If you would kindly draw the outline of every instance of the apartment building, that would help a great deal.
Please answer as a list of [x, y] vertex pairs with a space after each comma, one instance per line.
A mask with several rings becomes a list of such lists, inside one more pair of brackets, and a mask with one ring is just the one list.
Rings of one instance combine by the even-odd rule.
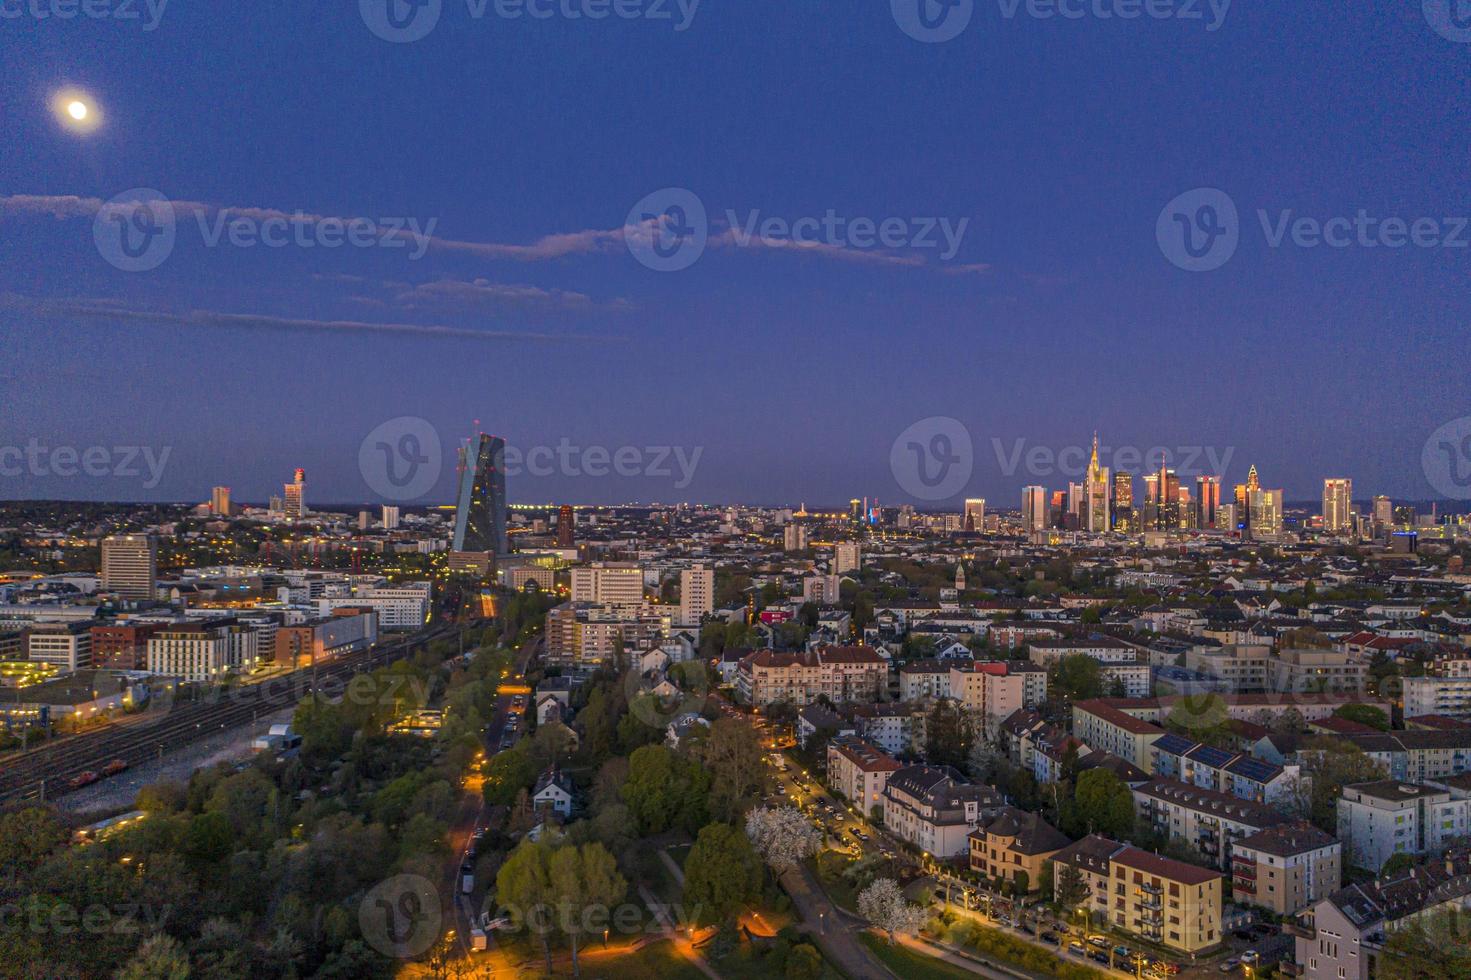
[[916, 704], [900, 702], [854, 705], [851, 710], [852, 723], [858, 735], [888, 753], [897, 754], [910, 751], [924, 740], [915, 736], [923, 729], [924, 708]]
[[1071, 843], [1070, 839], [1045, 821], [1037, 814], [1004, 805], [968, 835], [970, 868], [985, 878], [1009, 882], [1022, 893], [1032, 892], [1040, 887], [1044, 865], [1060, 850]]
[[1290, 818], [1278, 809], [1236, 798], [1228, 794], [1164, 778], [1157, 778], [1133, 787], [1136, 814], [1141, 822], [1147, 825], [1156, 833], [1181, 842], [1200, 854], [1203, 861], [1218, 870], [1225, 871], [1230, 869], [1235, 844], [1264, 830], [1290, 823]]
[[950, 697], [950, 679], [951, 663], [933, 659], [925, 659], [904, 663], [898, 670], [901, 700], [916, 701], [931, 698]]
[[1119, 664], [1132, 663], [1137, 660], [1136, 648], [1117, 640], [1102, 636], [1095, 636], [1084, 639], [1062, 639], [1033, 642], [1028, 649], [1028, 656], [1031, 662], [1043, 667], [1054, 667], [1066, 657], [1076, 655], [1085, 655], [1103, 664]]
[[1157, 776], [1174, 779], [1200, 787], [1225, 793], [1240, 799], [1263, 803], [1272, 803], [1284, 798], [1299, 788], [1300, 768], [1297, 764], [1278, 765], [1256, 758], [1249, 754], [1223, 749], [1170, 733], [1155, 741], [1151, 749], [1152, 771]]
[[1194, 646], [1186, 653], [1185, 668], [1208, 677], [1227, 682], [1234, 693], [1259, 693], [1267, 690], [1270, 647], [1266, 645], [1246, 644], [1231, 644], [1218, 647]]
[[229, 673], [250, 671], [259, 663], [259, 633], [230, 619], [223, 622], [171, 624], [149, 639], [147, 651], [147, 670], [151, 673], [174, 677], [190, 683], [217, 680]]
[[1338, 838], [1344, 843], [1350, 865], [1377, 872], [1392, 857], [1402, 854], [1415, 856], [1440, 854], [1455, 840], [1471, 834], [1471, 802], [1448, 789], [1394, 780], [1381, 781], [1344, 786], [1337, 804]]
[[1000, 661], [980, 661], [976, 662], [954, 662], [950, 663], [949, 695], [982, 720], [988, 738], [994, 736], [1002, 721], [1018, 710], [1035, 707], [1047, 699], [1047, 670], [1036, 666]]
[[1279, 651], [1268, 661], [1268, 690], [1279, 692], [1325, 692], [1356, 693], [1364, 690], [1368, 663], [1354, 655], [1330, 649], [1289, 649]]
[[1214, 948], [1221, 943], [1222, 876], [1202, 868], [1153, 854], [1099, 835], [1091, 835], [1055, 853], [1053, 863], [1069, 865], [1078, 870], [1089, 891], [1084, 907], [1095, 917], [1117, 929], [1190, 955]]
[[428, 622], [432, 598], [432, 583], [428, 581], [390, 584], [386, 582], [371, 584], [354, 584], [345, 594], [325, 596], [316, 599], [318, 616], [332, 616], [337, 609], [344, 607], [368, 607], [376, 611], [378, 629], [419, 629]]
[[1321, 900], [1339, 888], [1342, 872], [1342, 846], [1336, 838], [1305, 822], [1270, 827], [1234, 842], [1230, 867], [1233, 899], [1238, 903], [1260, 907], [1279, 915], [1292, 915]]
[[614, 606], [639, 606], [645, 602], [643, 569], [639, 564], [631, 562], [596, 562], [586, 566], [573, 567], [570, 573], [572, 602]]
[[787, 653], [765, 650], [755, 652], [741, 661], [736, 674], [736, 692], [745, 703], [763, 707], [779, 700], [803, 706], [825, 694], [835, 704], [853, 701], [876, 702], [887, 685], [888, 661], [871, 648], [864, 646], [828, 646], [813, 650]]
[[1004, 804], [1003, 797], [991, 787], [966, 783], [956, 771], [947, 767], [911, 766], [900, 769], [889, 776], [883, 795], [883, 816], [885, 828], [895, 836], [935, 858], [946, 859], [968, 855], [968, 836], [986, 816], [993, 813]]
[[829, 740], [827, 751], [827, 770], [829, 783], [833, 789], [855, 806], [866, 816], [875, 808], [882, 808], [884, 791], [892, 774], [903, 768], [901, 764], [877, 747], [858, 738], [836, 737]]
[[131, 623], [119, 622], [91, 627], [91, 642], [92, 666], [102, 669], [133, 670], [146, 670], [147, 640], [163, 628], [162, 623]]
[[1295, 937], [1295, 955], [1281, 966], [1289, 975], [1307, 980], [1368, 980], [1379, 975], [1387, 937], [1419, 918], [1447, 910], [1471, 911], [1471, 851], [1457, 849], [1440, 860], [1336, 891], [1301, 914], [1286, 930]]
[[1107, 752], [1120, 757], [1147, 772], [1152, 770], [1151, 750], [1154, 743], [1167, 733], [1157, 725], [1143, 721], [1103, 700], [1077, 702], [1073, 707], [1073, 734], [1094, 750]]
[[1442, 780], [1471, 771], [1471, 729], [1455, 730], [1414, 730], [1387, 733], [1344, 736], [1344, 740], [1356, 746], [1384, 767], [1390, 779], [1411, 782], [1430, 782]]
[[1451, 676], [1403, 677], [1404, 718], [1408, 719], [1419, 716], [1438, 715], [1471, 720], [1471, 676], [1459, 675]]
[[714, 571], [708, 566], [701, 564], [682, 571], [680, 577], [680, 615], [679, 622], [682, 626], [699, 624], [703, 617], [711, 613], [714, 607], [715, 585]]
[[277, 627], [272, 638], [274, 662], [279, 665], [293, 667], [322, 663], [334, 657], [368, 648], [377, 641], [377, 615], [375, 610], [368, 608], [343, 607], [338, 610], [336, 615], [301, 624]]
[[671, 632], [670, 606], [613, 606], [568, 602], [551, 609], [547, 614], [545, 656], [548, 661], [588, 668], [611, 662], [620, 652], [628, 655], [657, 648]]

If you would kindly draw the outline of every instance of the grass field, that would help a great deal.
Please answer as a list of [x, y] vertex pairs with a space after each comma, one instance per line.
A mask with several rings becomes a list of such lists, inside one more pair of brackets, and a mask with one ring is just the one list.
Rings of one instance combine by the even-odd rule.
[[889, 945], [886, 939], [869, 933], [863, 933], [858, 938], [873, 954], [896, 974], [906, 980], [974, 980], [976, 974], [962, 969], [935, 958], [918, 954], [898, 945]]

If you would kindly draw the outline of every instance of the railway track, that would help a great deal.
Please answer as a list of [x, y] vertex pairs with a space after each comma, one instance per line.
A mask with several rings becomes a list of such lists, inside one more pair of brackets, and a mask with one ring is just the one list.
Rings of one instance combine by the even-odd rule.
[[74, 737], [36, 750], [8, 763], [0, 773], [0, 807], [52, 799], [70, 792], [69, 781], [86, 771], [98, 771], [115, 759], [132, 766], [156, 759], [209, 734], [236, 728], [297, 703], [316, 688], [339, 691], [353, 675], [403, 659], [417, 649], [455, 633], [457, 626], [448, 624], [339, 658], [313, 668], [305, 668], [193, 701], [176, 701], [154, 722]]

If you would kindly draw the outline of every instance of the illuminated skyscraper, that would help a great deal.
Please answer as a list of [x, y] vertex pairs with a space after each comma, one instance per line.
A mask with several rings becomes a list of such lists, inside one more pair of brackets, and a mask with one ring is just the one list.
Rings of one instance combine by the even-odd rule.
[[1028, 486], [1022, 490], [1022, 516], [1023, 528], [1028, 533], [1045, 528], [1048, 522], [1047, 494], [1045, 489], [1040, 486]]
[[1215, 528], [1217, 523], [1217, 513], [1220, 507], [1220, 477], [1201, 476], [1196, 479], [1196, 526], [1201, 529]]
[[1095, 533], [1104, 533], [1110, 530], [1109, 481], [1109, 470], [1101, 466], [1099, 458], [1098, 438], [1095, 432], [1089, 466], [1085, 478], [1083, 525], [1089, 531]]
[[1373, 518], [1376, 534], [1382, 533], [1394, 525], [1394, 510], [1391, 498], [1381, 495], [1373, 498]]
[[558, 509], [557, 530], [557, 546], [562, 549], [569, 549], [575, 547], [575, 515], [573, 507], [569, 505], [563, 505]]
[[304, 469], [296, 468], [293, 482], [285, 484], [283, 490], [283, 512], [287, 518], [301, 518], [307, 516], [308, 510], [305, 501], [305, 482]]
[[501, 556], [508, 553], [506, 484], [504, 463], [505, 443], [503, 439], [481, 433], [471, 439], [468, 447], [462, 449], [460, 482], [452, 549], [457, 552], [488, 553]]
[[969, 532], [982, 532], [984, 528], [986, 500], [974, 498], [965, 500], [963, 530]]
[[131, 600], [151, 600], [155, 598], [157, 578], [157, 545], [155, 539], [147, 535], [121, 535], [104, 538], [101, 544], [101, 560], [100, 577], [103, 590]]
[[1282, 489], [1270, 490], [1257, 489], [1249, 493], [1250, 516], [1248, 520], [1250, 531], [1253, 537], [1268, 537], [1280, 534], [1283, 528], [1283, 493]]
[[1329, 534], [1338, 535], [1348, 533], [1353, 529], [1354, 515], [1352, 500], [1352, 480], [1344, 478], [1330, 478], [1324, 480], [1322, 512], [1324, 531]]
[[231, 494], [230, 487], [213, 487], [211, 502], [211, 511], [217, 516], [231, 516]]
[[1176, 471], [1162, 467], [1159, 472], [1156, 491], [1158, 495], [1155, 527], [1160, 530], [1178, 530], [1184, 525], [1180, 500], [1180, 485]]

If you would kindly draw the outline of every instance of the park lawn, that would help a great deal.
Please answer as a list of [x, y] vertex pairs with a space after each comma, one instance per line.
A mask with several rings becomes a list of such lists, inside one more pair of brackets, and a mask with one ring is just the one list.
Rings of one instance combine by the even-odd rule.
[[857, 913], [857, 890], [842, 874], [855, 860], [848, 855], [834, 850], [822, 850], [809, 862], [816, 873], [821, 886], [835, 904], [852, 913]]
[[976, 974], [932, 957], [915, 953], [899, 945], [890, 945], [885, 938], [865, 931], [858, 937], [874, 956], [890, 968], [895, 974], [908, 980], [974, 980]]
[[[584, 980], [649, 980], [654, 977], [672, 980], [706, 980], [705, 975], [678, 952], [672, 942], [666, 940], [650, 944], [633, 954], [606, 958], [586, 957], [581, 960], [581, 975]], [[556, 976], [572, 976], [571, 968], [569, 963]]]

